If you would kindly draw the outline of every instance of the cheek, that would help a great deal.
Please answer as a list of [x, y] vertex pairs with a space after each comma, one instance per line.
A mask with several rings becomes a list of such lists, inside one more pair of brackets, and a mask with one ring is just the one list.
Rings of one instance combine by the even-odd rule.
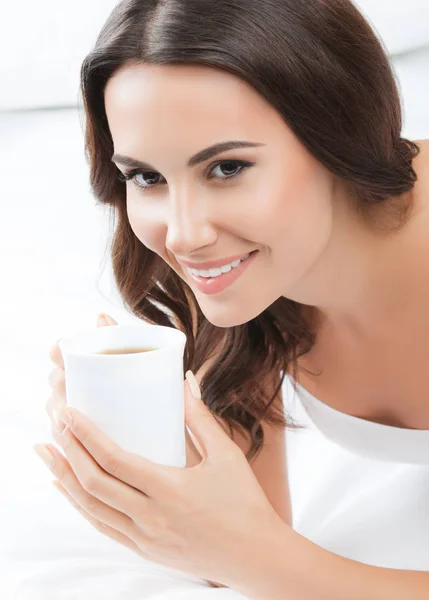
[[255, 227], [258, 231], [258, 237], [254, 238], [270, 248], [273, 255], [274, 264], [278, 264], [280, 269], [285, 269], [293, 276], [294, 272], [296, 276], [311, 263], [324, 247], [331, 234], [332, 228], [332, 208], [331, 189], [323, 181], [316, 185], [313, 181], [299, 181], [295, 179], [289, 182], [285, 181], [280, 184], [277, 177], [277, 184], [265, 192], [264, 202], [260, 200], [259, 204], [265, 208], [255, 210], [252, 217]]
[[273, 177], [271, 185], [258, 186], [251, 194], [252, 201], [246, 215], [240, 216], [240, 224], [249, 231], [249, 238], [264, 243], [268, 246], [272, 243], [284, 242], [296, 228], [301, 229], [303, 223], [307, 221], [308, 210], [305, 206], [302, 195], [297, 186], [293, 186], [284, 181], [279, 181], [278, 172], [277, 177]]
[[130, 225], [134, 233], [143, 245], [154, 252], [161, 255], [165, 252], [165, 248], [166, 230], [165, 226], [159, 218], [149, 210], [140, 206], [136, 203], [129, 203], [127, 205], [127, 212]]

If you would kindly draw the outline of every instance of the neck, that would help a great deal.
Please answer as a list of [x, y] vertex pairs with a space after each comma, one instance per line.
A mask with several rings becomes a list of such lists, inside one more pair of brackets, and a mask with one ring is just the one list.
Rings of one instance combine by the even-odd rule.
[[315, 323], [328, 325], [349, 339], [363, 342], [382, 337], [390, 338], [395, 331], [413, 333], [422, 331], [422, 323], [427, 321], [429, 289], [429, 235], [429, 218], [427, 205], [416, 200], [409, 220], [399, 232], [391, 233], [370, 231], [355, 224], [350, 227], [339, 226], [329, 246], [297, 294], [308, 304], [307, 314], [316, 314]]

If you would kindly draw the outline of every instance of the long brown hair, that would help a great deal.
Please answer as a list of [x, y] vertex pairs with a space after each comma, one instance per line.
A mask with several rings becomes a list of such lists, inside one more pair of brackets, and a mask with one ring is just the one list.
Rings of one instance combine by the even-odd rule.
[[[207, 65], [228, 71], [250, 84], [279, 112], [297, 137], [321, 163], [348, 186], [357, 212], [366, 218], [377, 204], [396, 229], [406, 223], [409, 207], [404, 200], [397, 211], [391, 199], [410, 192], [417, 178], [411, 160], [420, 153], [417, 144], [401, 137], [402, 125], [401, 105], [394, 72], [383, 44], [350, 0], [184, 0], [123, 0], [112, 11], [81, 68], [81, 90], [85, 115], [85, 152], [90, 165], [90, 185], [98, 203], [111, 207], [117, 219], [111, 249], [114, 278], [125, 306], [136, 316], [149, 323], [179, 328], [187, 335], [183, 369], [197, 372], [214, 353], [216, 348], [221, 348], [216, 361], [201, 380], [203, 399], [214, 415], [223, 419], [230, 429], [241, 429], [251, 440], [248, 461], [258, 454], [265, 442], [261, 420], [277, 427], [299, 427], [274, 403], [287, 373], [291, 372], [296, 380], [298, 358], [310, 351], [316, 340], [315, 332], [304, 317], [303, 305], [282, 296], [250, 322], [234, 327], [218, 329], [205, 318], [190, 287], [155, 253], [144, 246], [134, 234], [127, 219], [125, 182], [118, 180], [119, 171], [111, 161], [114, 149], [104, 106], [104, 90], [107, 82], [119, 68], [132, 63]], [[279, 382], [273, 394], [267, 394], [267, 379]]]

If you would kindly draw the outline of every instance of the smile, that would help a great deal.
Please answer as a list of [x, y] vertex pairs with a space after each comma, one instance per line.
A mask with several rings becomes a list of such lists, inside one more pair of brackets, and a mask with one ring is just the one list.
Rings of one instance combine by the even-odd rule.
[[185, 268], [188, 278], [192, 280], [200, 291], [209, 295], [220, 293], [235, 282], [255, 260], [258, 250], [252, 252], [244, 258], [224, 267], [229, 271], [219, 273], [220, 269], [215, 269], [210, 271], [215, 271], [216, 275], [207, 277], [195, 274], [195, 269]]

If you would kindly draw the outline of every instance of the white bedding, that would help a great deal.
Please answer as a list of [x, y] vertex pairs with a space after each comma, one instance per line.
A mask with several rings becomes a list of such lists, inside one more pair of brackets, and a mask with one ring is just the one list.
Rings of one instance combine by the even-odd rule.
[[[33, 442], [51, 439], [48, 427], [36, 426], [3, 410], [0, 432], [0, 451], [2, 457], [13, 457], [12, 461], [3, 461], [2, 476], [3, 485], [0, 518], [1, 543], [0, 562], [0, 597], [13, 600], [179, 600], [187, 598], [198, 600], [243, 600], [244, 596], [230, 589], [214, 589], [198, 578], [145, 561], [92, 528], [51, 485], [52, 476], [31, 449]], [[287, 437], [290, 485], [295, 530], [330, 551], [355, 560], [380, 567], [429, 571], [429, 521], [427, 507], [429, 495], [429, 466], [399, 464], [371, 460], [351, 453], [325, 439], [311, 424], [299, 401], [288, 402], [288, 408], [307, 429], [301, 432], [289, 432]]]
[[[126, 600], [195, 598], [201, 600], [206, 598], [239, 599], [244, 597], [230, 589], [213, 589], [204, 580], [152, 563], [146, 562], [132, 552], [100, 534], [85, 521], [51, 485], [52, 476], [30, 447], [38, 440], [50, 440], [49, 428], [37, 427], [3, 410], [0, 426], [0, 450], [2, 458], [2, 493], [0, 517], [1, 544], [0, 553], [0, 598], [7, 600]], [[14, 457], [12, 462], [5, 460], [6, 456]]]

